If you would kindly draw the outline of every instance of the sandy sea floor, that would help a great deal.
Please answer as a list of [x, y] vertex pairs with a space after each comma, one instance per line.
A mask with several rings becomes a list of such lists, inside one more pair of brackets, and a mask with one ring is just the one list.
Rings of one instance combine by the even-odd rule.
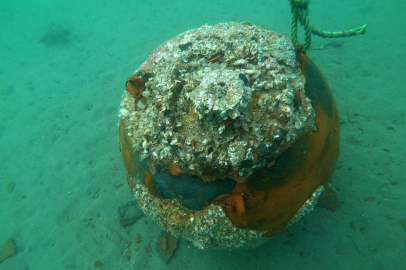
[[[157, 46], [181, 32], [207, 24], [234, 21], [246, 21], [275, 30], [289, 36], [291, 16], [288, 1], [278, 1], [278, 6], [273, 6], [271, 1], [151, 1], [55, 1], [1, 1], [0, 9], [0, 247], [11, 236], [16, 247], [16, 254], [0, 263], [1, 269], [160, 269], [406, 269], [406, 228], [401, 224], [406, 218], [406, 145], [405, 32], [404, 16], [406, 8], [405, 1], [311, 1], [311, 24], [326, 30], [337, 31], [368, 24], [367, 35], [332, 40], [314, 37], [309, 55], [324, 73], [334, 94], [340, 114], [341, 130], [341, 149], [335, 172], [332, 178], [332, 187], [341, 202], [336, 213], [319, 207], [286, 231], [276, 236], [267, 243], [254, 249], [228, 251], [200, 250], [187, 241], [180, 240], [174, 255], [167, 264], [162, 261], [155, 250], [161, 230], [149, 216], [143, 216], [132, 226], [120, 228], [117, 208], [134, 199], [127, 185], [117, 140], [118, 110], [126, 79], [134, 72]], [[141, 243], [133, 243], [137, 233], [141, 238]], [[131, 250], [131, 259], [124, 254]]]

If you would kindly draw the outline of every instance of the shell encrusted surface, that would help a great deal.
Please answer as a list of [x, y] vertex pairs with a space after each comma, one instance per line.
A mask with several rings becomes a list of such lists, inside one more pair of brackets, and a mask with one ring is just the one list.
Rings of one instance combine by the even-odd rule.
[[[288, 38], [276, 32], [247, 23], [225, 23], [211, 26], [207, 25], [182, 33], [159, 46], [128, 80], [120, 108], [120, 125], [125, 126], [125, 134], [119, 140], [129, 142], [131, 151], [122, 146], [123, 159], [128, 166], [134, 166], [127, 173], [129, 185], [144, 212], [150, 215], [166, 230], [170, 231], [177, 237], [188, 239], [201, 248], [219, 248], [254, 247], [267, 240], [259, 230], [234, 226], [226, 211], [234, 211], [237, 217], [244, 214], [244, 203], [236, 204], [236, 199], [245, 200], [243, 196], [233, 191], [237, 185], [244, 186], [246, 181], [260, 169], [271, 166], [276, 158], [302, 135], [316, 128], [316, 114], [311, 101], [305, 94], [305, 79], [297, 63], [294, 48]], [[229, 210], [225, 209], [227, 198], [238, 194], [230, 201]]]

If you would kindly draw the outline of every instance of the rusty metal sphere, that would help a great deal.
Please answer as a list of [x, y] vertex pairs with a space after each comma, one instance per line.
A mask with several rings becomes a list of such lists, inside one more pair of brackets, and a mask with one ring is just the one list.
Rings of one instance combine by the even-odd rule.
[[329, 87], [319, 69], [306, 55], [296, 52], [288, 38], [273, 31], [247, 23], [225, 23], [192, 30], [183, 33], [159, 46], [126, 82], [120, 110], [119, 134], [120, 148], [126, 171], [128, 184], [141, 208], [174, 236], [188, 239], [201, 248], [227, 249], [241, 247], [248, 248], [257, 246], [288, 227], [312, 210], [318, 198], [327, 187], [335, 166], [339, 149], [339, 126], [337, 109]]

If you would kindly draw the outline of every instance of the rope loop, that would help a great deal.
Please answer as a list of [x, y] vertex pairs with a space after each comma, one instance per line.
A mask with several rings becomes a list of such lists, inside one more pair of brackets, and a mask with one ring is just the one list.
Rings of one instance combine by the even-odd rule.
[[333, 32], [329, 32], [318, 29], [314, 27], [310, 24], [309, 13], [308, 8], [311, 0], [290, 0], [291, 10], [292, 15], [291, 32], [291, 36], [293, 44], [295, 47], [300, 45], [298, 38], [298, 32], [297, 25], [299, 20], [301, 25], [305, 27], [305, 41], [302, 51], [305, 52], [310, 48], [311, 42], [311, 38], [312, 34], [320, 36], [324, 38], [333, 38], [344, 37], [362, 34], [366, 34], [366, 24], [360, 27], [355, 28], [347, 31]]

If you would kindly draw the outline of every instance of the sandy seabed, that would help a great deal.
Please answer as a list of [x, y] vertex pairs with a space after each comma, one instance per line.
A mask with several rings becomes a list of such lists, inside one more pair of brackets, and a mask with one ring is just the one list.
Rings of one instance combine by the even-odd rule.
[[[314, 37], [309, 55], [324, 73], [334, 94], [340, 114], [341, 130], [341, 149], [331, 186], [340, 200], [340, 206], [335, 213], [319, 207], [301, 221], [256, 249], [227, 251], [201, 250], [181, 239], [173, 256], [167, 264], [158, 257], [156, 248], [161, 229], [148, 216], [144, 216], [131, 226], [120, 228], [117, 209], [133, 199], [126, 182], [117, 140], [118, 109], [126, 80], [157, 46], [181, 32], [204, 25], [232, 21], [246, 21], [290, 35], [290, 8], [287, 0], [272, 6], [272, 1], [145, 1], [139, 4], [132, 1], [74, 1], [51, 3], [44, 1], [16, 1], [0, 4], [0, 213], [0, 246], [11, 236], [15, 245], [16, 254], [0, 263], [0, 269], [308, 269], [404, 269], [406, 265], [406, 228], [401, 224], [406, 218], [406, 177], [405, 153], [406, 135], [405, 44], [403, 19], [406, 6], [405, 1], [367, 2], [358, 0], [354, 1], [311, 2], [311, 21], [316, 27], [332, 31], [345, 30], [368, 23], [367, 35], [333, 40]], [[142, 242], [133, 242], [138, 233]]]

